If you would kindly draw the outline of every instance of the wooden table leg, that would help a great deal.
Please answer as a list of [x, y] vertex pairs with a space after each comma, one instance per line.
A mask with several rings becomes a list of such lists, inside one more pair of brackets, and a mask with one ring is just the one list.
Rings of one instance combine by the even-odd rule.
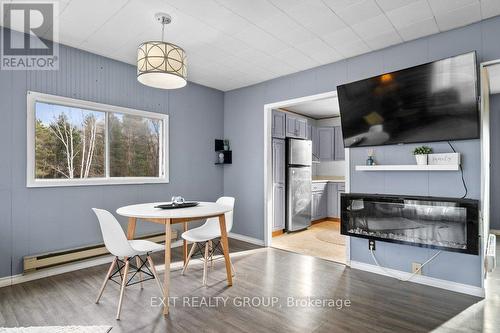
[[[188, 251], [188, 247], [187, 242], [184, 238], [183, 243], [183, 262], [185, 267], [186, 261], [187, 263]], [[185, 222], [183, 224], [183, 230], [185, 233], [188, 229], [188, 224], [189, 223]]]
[[219, 222], [221, 234], [221, 239], [225, 261], [228, 285], [232, 287], [232, 276], [230, 260], [229, 255], [229, 248], [227, 234], [225, 219], [225, 214], [221, 214], [223, 215], [219, 215]]
[[136, 226], [137, 218], [133, 217], [129, 217], [128, 219], [127, 238], [127, 239], [131, 240], [134, 238]]
[[165, 300], [164, 304], [163, 314], [166, 315], [169, 313], [169, 306], [168, 302], [169, 296], [169, 286], [170, 274], [171, 252], [171, 219], [164, 219], [165, 227], [165, 255], [164, 262], [165, 260], [164, 281], [164, 286], [163, 288]]

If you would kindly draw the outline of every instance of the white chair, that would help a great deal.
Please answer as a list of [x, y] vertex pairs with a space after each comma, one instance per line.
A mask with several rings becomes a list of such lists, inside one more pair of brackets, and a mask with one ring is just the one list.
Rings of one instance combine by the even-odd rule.
[[[195, 254], [197, 248], [199, 253], [201, 253], [204, 262], [203, 281], [203, 285], [207, 285], [207, 271], [208, 261], [213, 262], [213, 258], [216, 253], [224, 254], [221, 250], [222, 243], [219, 241], [215, 241], [215, 247], [213, 241], [221, 236], [219, 222], [219, 218], [208, 218], [202, 226], [188, 230], [182, 234], [182, 238], [193, 243], [185, 264], [182, 271], [182, 276], [185, 273], [191, 257]], [[233, 197], [222, 197], [215, 201], [219, 204], [233, 208], [235, 200]], [[229, 233], [232, 227], [233, 221], [233, 209], [229, 212], [225, 213], [226, 230]], [[231, 261], [230, 264], [234, 276], [235, 271]], [[199, 245], [199, 243], [204, 243], [204, 251], [203, 249], [203, 245]]]
[[[153, 262], [150, 256], [150, 252], [164, 250], [164, 246], [147, 240], [127, 240], [127, 239], [119, 223], [111, 213], [105, 210], [93, 208], [93, 210], [97, 216], [105, 245], [108, 251], [115, 256], [113, 261], [110, 266], [95, 303], [98, 303], [109, 279], [121, 285], [117, 314], [116, 319], [119, 321], [125, 287], [133, 284], [140, 283], [142, 288], [143, 281], [152, 279], [156, 279], [159, 288], [163, 298], [163, 289], [159, 279]], [[133, 275], [128, 279], [129, 270], [132, 266], [133, 271]], [[132, 281], [137, 273], [139, 276], [139, 281]], [[114, 280], [116, 276], [120, 276], [120, 282]], [[140, 255], [146, 255], [146, 260], [141, 259]], [[147, 278], [143, 279], [142, 274], [146, 274]], [[130, 263], [135, 259], [136, 265]], [[148, 269], [146, 262], [150, 265]]]

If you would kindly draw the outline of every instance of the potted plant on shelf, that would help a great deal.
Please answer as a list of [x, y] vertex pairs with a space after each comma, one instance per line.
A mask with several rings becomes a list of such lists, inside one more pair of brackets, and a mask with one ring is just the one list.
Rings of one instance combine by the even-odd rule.
[[417, 165], [427, 165], [427, 160], [428, 154], [431, 154], [433, 149], [427, 146], [419, 146], [421, 147], [416, 147], [413, 152], [414, 157], [415, 155]]

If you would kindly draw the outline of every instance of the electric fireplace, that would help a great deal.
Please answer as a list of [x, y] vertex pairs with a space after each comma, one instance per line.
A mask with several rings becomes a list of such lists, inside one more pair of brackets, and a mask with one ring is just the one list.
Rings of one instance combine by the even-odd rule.
[[479, 204], [477, 200], [467, 199], [409, 196], [348, 193], [341, 193], [341, 234], [350, 236], [438, 249], [478, 255], [479, 241]]

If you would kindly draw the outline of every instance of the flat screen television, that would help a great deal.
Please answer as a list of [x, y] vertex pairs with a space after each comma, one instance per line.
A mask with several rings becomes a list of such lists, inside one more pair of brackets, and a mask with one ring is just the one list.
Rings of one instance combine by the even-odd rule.
[[345, 147], [369, 146], [471, 139], [479, 139], [478, 91], [476, 53], [472, 52], [452, 57], [342, 85], [337, 87], [344, 143]]

